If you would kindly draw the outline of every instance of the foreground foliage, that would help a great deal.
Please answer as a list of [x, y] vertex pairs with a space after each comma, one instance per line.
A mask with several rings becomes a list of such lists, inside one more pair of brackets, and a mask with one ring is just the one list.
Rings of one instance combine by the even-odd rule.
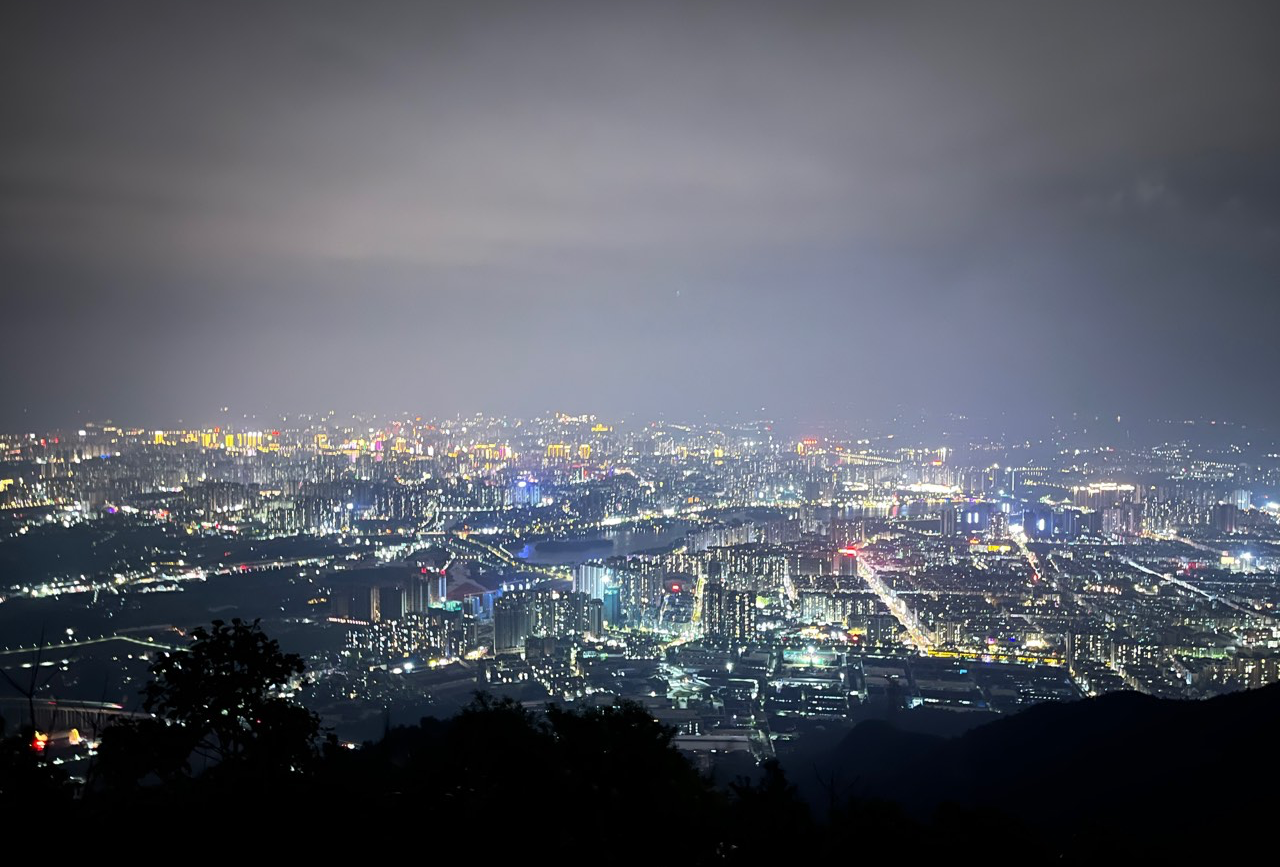
[[[1269, 738], [1280, 721], [1280, 686], [1205, 703], [1164, 703], [1138, 696], [1037, 708], [949, 740], [923, 738], [864, 723], [831, 752], [791, 762], [810, 794], [803, 798], [777, 762], [766, 762], [757, 776], [716, 788], [673, 747], [673, 733], [636, 704], [570, 709], [554, 706], [535, 710], [481, 693], [454, 718], [390, 729], [382, 739], [352, 751], [322, 736], [316, 717], [284, 694], [302, 672], [302, 662], [262, 634], [259, 624], [234, 621], [194, 632], [191, 651], [158, 659], [142, 700], [151, 717], [109, 728], [87, 783], [77, 789], [32, 746], [26, 729], [0, 739], [0, 807], [5, 819], [63, 817], [94, 838], [128, 842], [139, 834], [178, 853], [222, 841], [286, 842], [292, 851], [321, 855], [378, 844], [402, 832], [432, 855], [460, 851], [479, 860], [600, 860], [604, 863], [758, 864], [879, 858], [986, 864], [995, 853], [1033, 852], [1062, 861], [1087, 862], [1138, 854], [1223, 853], [1239, 842], [1213, 831], [1229, 818], [1257, 821], [1274, 807], [1267, 787], [1277, 769]], [[1147, 782], [1179, 778], [1191, 783], [1183, 792], [1224, 792], [1222, 799], [1196, 802], [1200, 824], [1161, 824], [1170, 805]], [[1261, 744], [1248, 768], [1229, 760], [1240, 749]], [[1176, 750], [1190, 741], [1189, 733], [1203, 735], [1194, 754]]]

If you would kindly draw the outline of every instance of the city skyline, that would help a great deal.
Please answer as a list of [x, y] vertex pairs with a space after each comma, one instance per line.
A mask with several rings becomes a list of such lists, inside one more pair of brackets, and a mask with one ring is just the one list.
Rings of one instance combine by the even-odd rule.
[[[955, 418], [945, 436], [910, 418], [874, 431], [792, 431], [770, 421], [628, 423], [602, 415], [341, 418], [328, 412], [267, 425], [246, 421], [159, 428], [87, 423], [80, 430], [0, 434], [0, 803], [130, 827], [142, 803], [163, 829], [181, 826], [188, 798], [273, 805], [249, 814], [327, 819], [356, 784], [373, 818], [466, 807], [427, 846], [473, 845], [477, 830], [500, 821], [601, 833], [600, 852], [632, 838], [650, 841], [643, 863], [673, 844], [670, 826], [648, 835], [632, 816], [672, 815], [675, 832], [719, 865], [726, 839], [753, 852], [743, 863], [781, 863], [758, 852], [865, 854], [902, 848], [879, 819], [858, 818], [868, 800], [904, 812], [915, 843], [961, 864], [972, 851], [934, 811], [972, 804], [996, 837], [1025, 822], [1012, 844], [1054, 856], [1092, 845], [1150, 848], [1170, 785], [1201, 799], [1206, 823], [1237, 821], [1271, 780], [1269, 745], [1280, 685], [1280, 436], [1223, 420], [1170, 420], [1135, 430], [1123, 418], [1063, 420], [1024, 438]], [[630, 800], [599, 803], [600, 821], [565, 818], [562, 802], [599, 789]], [[738, 832], [724, 824], [756, 802], [746, 780], [782, 801]], [[545, 812], [512, 795], [559, 782], [566, 794]], [[677, 811], [656, 789], [676, 782], [698, 796]], [[1132, 800], [1097, 810], [1099, 778]], [[290, 845], [332, 845], [325, 828]], [[649, 743], [634, 769], [616, 764]], [[1180, 833], [1156, 838], [1186, 854]]]
[[1280, 271], [1280, 121], [1271, 103], [1280, 66], [1269, 40], [1278, 16], [1272, 4], [1079, 4], [1039, 7], [982, 4], [908, 10], [877, 4], [380, 4], [376, 14], [339, 5], [137, 4], [69, 9], [18, 3], [7, 8], [0, 107], [11, 121], [0, 148], [0, 254], [6, 351], [0, 385], [0, 429], [25, 430], [115, 415], [149, 425], [197, 418], [211, 406], [533, 412], [545, 407], [676, 417], [757, 412], [838, 421], [890, 417], [898, 408], [995, 415], [1011, 400], [1026, 413], [1228, 417], [1273, 426], [1280, 418], [1270, 395]]
[[[871, 434], [796, 435], [767, 422], [623, 424], [598, 416], [343, 419], [324, 414], [265, 429], [246, 425], [153, 429], [90, 424], [77, 432], [0, 434], [0, 666], [21, 659], [49, 625], [92, 667], [118, 641], [179, 642], [205, 609], [265, 620], [323, 672], [311, 697], [356, 731], [366, 704], [384, 698], [407, 707], [442, 696], [413, 689], [427, 669], [441, 668], [457, 689], [508, 687], [572, 701], [636, 686], [613, 681], [615, 668], [582, 663], [619, 654], [659, 665], [673, 695], [703, 689], [706, 666], [769, 681], [764, 707], [782, 728], [793, 715], [854, 721], [885, 701], [1005, 714], [1033, 704], [1127, 689], [1164, 697], [1203, 698], [1276, 680], [1276, 572], [1280, 564], [1280, 443], [1235, 425], [1172, 423], [1138, 438], [1116, 423], [1058, 427], [1026, 440], [959, 431], [944, 440], [909, 424]], [[751, 749], [767, 757], [779, 732], [761, 724]], [[126, 709], [131, 665], [116, 655], [124, 680], [111, 688]], [[883, 692], [896, 677], [917, 693]], [[85, 698], [74, 678], [63, 698]], [[686, 745], [715, 747], [717, 735]], [[688, 660], [668, 670], [673, 652]]]
[[151, 436], [171, 444], [196, 435], [267, 437], [310, 430], [345, 432], [355, 436], [382, 437], [400, 429], [428, 429], [461, 433], [500, 426], [498, 438], [521, 436], [540, 425], [585, 422], [636, 435], [659, 430], [705, 430], [727, 435], [746, 429], [757, 429], [774, 441], [850, 442], [881, 447], [956, 448], [982, 442], [989, 448], [1050, 449], [1069, 440], [1092, 447], [1104, 445], [1131, 447], [1178, 440], [1229, 447], [1242, 444], [1252, 448], [1280, 447], [1280, 431], [1268, 426], [1247, 423], [1238, 418], [1189, 415], [1165, 418], [1074, 413], [1035, 415], [1010, 407], [988, 416], [963, 413], [933, 413], [901, 407], [892, 415], [843, 419], [829, 417], [775, 416], [762, 407], [753, 412], [645, 415], [636, 413], [614, 415], [546, 409], [527, 415], [509, 412], [484, 412], [441, 414], [404, 410], [397, 412], [282, 411], [242, 412], [226, 406], [201, 412], [192, 417], [142, 421], [117, 414], [75, 418], [67, 423], [0, 427], [0, 442], [51, 441], [61, 436], [70, 444], [78, 437], [98, 436], [106, 432], [128, 437]]
[[271, 0], [0, 1], [0, 722], [0, 816], [17, 835], [51, 830], [138, 857], [283, 847], [296, 859], [399, 855], [492, 862], [734, 866], [802, 863], [1212, 863], [1243, 859], [1274, 816], [1280, 718], [1280, 290], [1280, 3], [1259, 0], [898, 3], [881, 0]]

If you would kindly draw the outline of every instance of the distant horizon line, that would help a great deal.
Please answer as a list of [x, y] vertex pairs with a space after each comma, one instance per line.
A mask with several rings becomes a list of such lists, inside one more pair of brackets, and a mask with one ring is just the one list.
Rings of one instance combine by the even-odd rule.
[[589, 420], [644, 427], [659, 424], [687, 426], [756, 424], [806, 427], [816, 435], [831, 427], [866, 432], [872, 427], [950, 422], [970, 426], [1019, 420], [1018, 429], [1039, 428], [1061, 421], [1094, 422], [1118, 428], [1173, 425], [1221, 427], [1266, 432], [1268, 427], [1231, 418], [1200, 416], [1179, 418], [1138, 414], [1127, 416], [1084, 411], [1045, 413], [992, 413], [955, 411], [901, 410], [888, 416], [875, 414], [856, 419], [790, 413], [774, 415], [731, 411], [696, 415], [659, 412], [632, 412], [612, 414], [606, 412], [547, 410], [533, 412], [457, 411], [432, 414], [408, 411], [373, 411], [304, 410], [276, 413], [265, 411], [234, 414], [225, 407], [198, 420], [179, 417], [164, 422], [128, 420], [109, 416], [91, 416], [77, 421], [49, 422], [17, 428], [10, 423], [0, 423], [0, 436], [22, 436], [42, 432], [78, 431], [90, 427], [146, 431], [194, 430], [241, 426], [243, 422], [269, 424], [304, 420], [309, 424], [377, 420], [414, 423], [464, 422], [469, 419], [526, 421]]

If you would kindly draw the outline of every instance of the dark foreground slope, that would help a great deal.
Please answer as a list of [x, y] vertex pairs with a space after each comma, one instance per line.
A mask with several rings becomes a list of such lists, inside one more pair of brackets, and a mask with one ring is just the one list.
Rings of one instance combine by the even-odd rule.
[[830, 752], [791, 763], [787, 769], [811, 805], [829, 811], [832, 799], [891, 802], [912, 822], [948, 821], [1035, 841], [1046, 850], [1075, 855], [1124, 851], [1188, 853], [1234, 851], [1258, 834], [1269, 834], [1280, 804], [1280, 686], [1276, 685], [1204, 701], [1167, 701], [1127, 692], [1068, 704], [1044, 704], [949, 739], [909, 733], [884, 722], [862, 723]]

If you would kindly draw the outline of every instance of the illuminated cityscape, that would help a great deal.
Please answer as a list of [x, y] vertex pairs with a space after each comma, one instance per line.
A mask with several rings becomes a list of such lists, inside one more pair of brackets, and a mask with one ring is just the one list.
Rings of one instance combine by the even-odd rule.
[[679, 725], [679, 748], [700, 759], [741, 750], [758, 762], [831, 721], [851, 722], [895, 708], [933, 708], [985, 718], [1035, 704], [1127, 690], [1170, 698], [1203, 698], [1280, 681], [1280, 449], [1229, 423], [1192, 420], [1151, 424], [1156, 437], [1141, 446], [1122, 420], [1076, 419], [1033, 441], [927, 439], [907, 423], [890, 431], [798, 437], [769, 420], [730, 424], [626, 423], [594, 416], [339, 419], [328, 414], [280, 419], [268, 429], [244, 421], [195, 430], [152, 430], [108, 424], [4, 437], [3, 478], [4, 658], [21, 666], [42, 636], [60, 660], [43, 693], [86, 702], [107, 697], [125, 709], [149, 647], [181, 646], [186, 628], [211, 613], [260, 618], [286, 645], [307, 653], [309, 701], [348, 740], [368, 736], [384, 714], [450, 713], [480, 687], [521, 700], [592, 704], [630, 698]]
[[692, 865], [1236, 863], [1265, 854], [1280, 767], [1280, 409], [1275, 397], [1280, 311], [1280, 4], [1259, 2], [887, 3], [859, 0], [589, 2], [6, 0], [0, 33], [0, 759], [0, 853], [166, 860], [233, 857], [325, 863], [393, 857], [480, 864]]

